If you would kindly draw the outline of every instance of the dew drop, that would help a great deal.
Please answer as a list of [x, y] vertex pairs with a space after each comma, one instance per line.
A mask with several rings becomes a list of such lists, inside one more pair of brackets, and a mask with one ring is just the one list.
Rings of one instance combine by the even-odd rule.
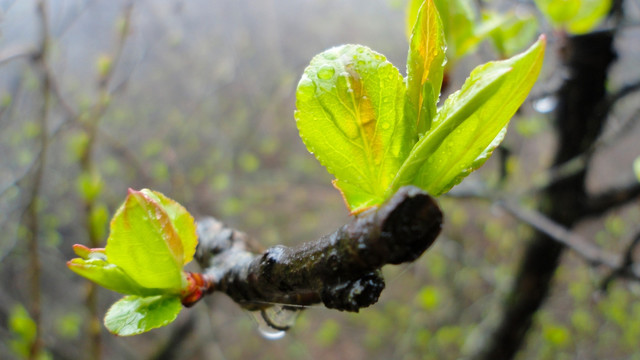
[[299, 100], [306, 100], [311, 99], [315, 95], [316, 87], [315, 83], [307, 76], [303, 76], [298, 85], [296, 95]]
[[324, 80], [328, 80], [332, 78], [334, 76], [335, 72], [335, 68], [331, 65], [326, 65], [321, 66], [317, 73], [318, 78]]
[[275, 305], [260, 311], [250, 312], [257, 325], [260, 333], [264, 338], [271, 340], [277, 340], [282, 338], [285, 336], [286, 332], [294, 323], [300, 310], [292, 306], [280, 305]]
[[391, 126], [390, 122], [386, 121], [383, 121], [381, 125], [382, 129], [387, 130], [391, 127]]
[[556, 108], [557, 104], [557, 99], [553, 96], [548, 96], [534, 101], [533, 106], [534, 110], [538, 112], [543, 114], [548, 113], [552, 111]]
[[330, 60], [334, 60], [338, 57], [337, 56], [334, 52], [329, 50], [330, 51], [325, 52], [322, 54], [325, 59]]

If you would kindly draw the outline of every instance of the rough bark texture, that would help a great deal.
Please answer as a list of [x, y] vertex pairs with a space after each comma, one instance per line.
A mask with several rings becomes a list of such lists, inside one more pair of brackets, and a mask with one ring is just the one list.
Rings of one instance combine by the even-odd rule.
[[[605, 87], [608, 68], [616, 57], [613, 48], [613, 32], [599, 32], [578, 36], [569, 36], [561, 52], [568, 74], [558, 94], [558, 107], [555, 115], [558, 132], [558, 147], [553, 165], [559, 165], [587, 151], [597, 139], [605, 122], [607, 114], [601, 111], [606, 95]], [[551, 288], [553, 276], [558, 266], [564, 247], [539, 231], [527, 245], [511, 290], [507, 297], [497, 323], [481, 344], [479, 349], [472, 350], [470, 357], [474, 359], [512, 359], [524, 343], [526, 334], [532, 324], [533, 316], [541, 307]], [[586, 168], [549, 186], [542, 195], [543, 202], [540, 210], [557, 223], [569, 228], [585, 216], [583, 209], [590, 200], [585, 188]]]
[[308, 305], [321, 302], [329, 308], [355, 312], [376, 302], [385, 285], [379, 270], [384, 264], [397, 264], [414, 261], [433, 243], [440, 232], [442, 223], [442, 214], [434, 199], [416, 187], [403, 187], [388, 202], [376, 210], [365, 213], [331, 234], [296, 247], [275, 246], [257, 255], [248, 249], [249, 240], [245, 234], [228, 228], [213, 218], [201, 220], [198, 225], [199, 245], [196, 257], [213, 284], [213, 291], [222, 291], [247, 310], [259, 310], [274, 304]]

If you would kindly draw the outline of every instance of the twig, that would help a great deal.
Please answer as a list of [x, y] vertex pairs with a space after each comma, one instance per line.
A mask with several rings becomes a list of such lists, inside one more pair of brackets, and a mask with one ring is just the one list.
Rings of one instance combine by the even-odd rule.
[[630, 274], [635, 276], [634, 269], [634, 262], [633, 255], [636, 249], [640, 244], [640, 229], [637, 229], [634, 236], [632, 238], [623, 254], [623, 260], [621, 264], [617, 268], [613, 269], [609, 275], [605, 277], [601, 284], [600, 289], [605, 294], [610, 284], [617, 278], [620, 277], [629, 276]]
[[606, 211], [628, 203], [636, 199], [640, 196], [640, 183], [635, 181], [619, 188], [615, 188], [597, 195], [593, 195], [588, 198], [583, 210], [584, 216], [594, 216], [599, 215]]
[[640, 108], [632, 114], [623, 123], [617, 130], [608, 135], [603, 136], [596, 141], [584, 152], [563, 163], [548, 170], [536, 181], [536, 185], [531, 189], [525, 191], [530, 194], [537, 193], [554, 184], [578, 173], [585, 170], [588, 165], [591, 158], [596, 151], [601, 150], [617, 143], [620, 138], [629, 134], [633, 128], [640, 122], [634, 121], [640, 117]]
[[6, 49], [0, 53], [0, 65], [2, 65], [13, 60], [23, 58], [31, 58], [39, 52], [32, 46], [28, 45], [22, 45], [20, 46], [16, 46]]
[[[518, 219], [524, 222], [575, 252], [592, 266], [598, 266], [603, 265], [611, 268], [615, 268], [619, 267], [622, 261], [620, 256], [606, 252], [583, 237], [569, 230], [536, 211], [526, 209], [514, 203], [503, 201], [495, 203]], [[640, 272], [633, 275], [640, 280]]]
[[38, 205], [43, 178], [49, 141], [48, 124], [50, 97], [50, 83], [44, 74], [44, 70], [49, 47], [49, 27], [46, 0], [40, 0], [37, 5], [37, 12], [40, 19], [41, 42], [39, 51], [32, 58], [41, 78], [41, 88], [43, 103], [40, 112], [40, 155], [36, 166], [30, 193], [30, 197], [22, 220], [25, 227], [28, 231], [26, 240], [28, 245], [30, 277], [29, 282], [31, 301], [30, 308], [31, 316], [35, 324], [35, 335], [29, 351], [28, 359], [37, 359], [41, 355], [42, 347], [41, 297], [40, 280], [41, 264], [39, 254], [39, 214]]
[[307, 305], [323, 302], [326, 307], [355, 312], [376, 302], [385, 284], [378, 271], [384, 264], [397, 264], [414, 261], [434, 242], [441, 229], [442, 215], [435, 201], [427, 194], [415, 187], [403, 187], [389, 201], [378, 209], [370, 211], [334, 232], [315, 241], [292, 248], [281, 246], [271, 248], [258, 255], [250, 251], [246, 234], [226, 227], [215, 219], [209, 218], [199, 222], [199, 242], [196, 258], [205, 271], [205, 275], [213, 279], [213, 291], [224, 292], [240, 305], [249, 310], [262, 310], [276, 303], [290, 305]]
[[[129, 3], [125, 6], [123, 14], [124, 20], [123, 26], [118, 35], [117, 45], [113, 59], [105, 71], [99, 74], [98, 87], [98, 97], [85, 121], [75, 118], [78, 123], [82, 124], [87, 135], [87, 143], [80, 157], [80, 167], [83, 173], [88, 176], [93, 176], [96, 172], [93, 156], [93, 152], [97, 138], [100, 121], [108, 107], [110, 95], [108, 88], [115, 72], [115, 68], [122, 54], [128, 34], [133, 4]], [[102, 355], [102, 343], [97, 287], [94, 283], [90, 283], [86, 303], [90, 313], [90, 351], [92, 359], [100, 359]], [[94, 227], [92, 216], [98, 205], [96, 197], [84, 197], [85, 225], [91, 247], [99, 247], [102, 240], [101, 235]]]

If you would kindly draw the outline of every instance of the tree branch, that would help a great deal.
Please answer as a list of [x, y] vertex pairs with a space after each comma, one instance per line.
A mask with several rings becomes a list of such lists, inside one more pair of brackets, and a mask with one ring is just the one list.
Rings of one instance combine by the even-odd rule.
[[355, 312], [376, 302], [385, 284], [378, 270], [386, 264], [397, 264], [414, 261], [434, 242], [441, 230], [442, 214], [434, 199], [416, 187], [404, 187], [378, 209], [367, 212], [336, 231], [313, 242], [305, 243], [296, 247], [275, 246], [257, 255], [249, 250], [250, 242], [246, 234], [226, 227], [214, 218], [204, 219], [198, 223], [199, 242], [196, 258], [213, 284], [212, 290], [224, 292], [241, 306], [249, 310], [261, 310], [275, 303], [293, 305], [308, 305], [321, 302], [329, 308]]
[[603, 193], [589, 197], [583, 209], [584, 216], [597, 216], [613, 208], [629, 203], [640, 196], [640, 183], [634, 181], [633, 183], [617, 188], [612, 189]]

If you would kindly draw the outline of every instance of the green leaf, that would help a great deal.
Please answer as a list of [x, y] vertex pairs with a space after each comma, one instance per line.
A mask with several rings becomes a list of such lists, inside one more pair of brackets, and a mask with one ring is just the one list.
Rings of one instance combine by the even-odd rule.
[[407, 63], [407, 98], [405, 108], [405, 121], [409, 123], [416, 123], [417, 134], [423, 134], [430, 129], [432, 120], [435, 116], [437, 103], [439, 98], [442, 84], [446, 48], [442, 23], [433, 0], [427, 0], [418, 12], [417, 20], [412, 33]]
[[433, 129], [420, 139], [401, 168], [390, 189], [391, 194], [404, 185], [413, 184], [436, 196], [446, 192], [471, 172], [481, 166], [501, 140], [504, 135], [507, 124], [525, 99], [538, 76], [544, 57], [545, 39], [542, 37], [524, 53], [504, 61], [492, 62], [480, 66], [475, 69], [460, 90], [450, 96], [439, 111], [433, 125]]
[[549, 0], [535, 0], [536, 4], [540, 10], [555, 27], [565, 28], [568, 31], [574, 34], [582, 34], [590, 31], [594, 28], [605, 18], [611, 7], [612, 0], [565, 0], [561, 1]]
[[370, 206], [384, 202], [386, 190], [415, 141], [415, 125], [403, 123], [403, 108], [405, 92], [403, 79], [398, 70], [383, 56], [366, 47], [357, 45], [344, 45], [326, 51], [314, 57], [298, 84], [295, 118], [302, 139], [306, 146], [337, 180], [335, 184], [342, 193], [352, 213], [360, 212]]
[[197, 237], [195, 220], [185, 208], [177, 202], [168, 198], [161, 193], [153, 191], [144, 188], [141, 192], [156, 201], [164, 210], [167, 214], [177, 233], [181, 241], [183, 249], [183, 265], [187, 264], [193, 259], [198, 241]]
[[109, 213], [107, 207], [101, 203], [97, 203], [91, 210], [89, 214], [90, 231], [92, 232], [92, 237], [95, 239], [102, 239], [105, 237], [108, 220], [109, 220]]
[[137, 295], [156, 295], [167, 292], [162, 290], [145, 288], [138, 284], [125, 273], [121, 268], [102, 259], [84, 259], [76, 258], [66, 262], [69, 269], [82, 276], [109, 290], [115, 291], [122, 294]]
[[451, 60], [455, 61], [473, 50], [478, 43], [482, 40], [475, 35], [476, 19], [474, 12], [473, 5], [470, 0], [434, 0], [442, 20], [448, 48], [447, 55]]
[[406, 8], [405, 25], [405, 31], [407, 39], [410, 39], [418, 17], [418, 13], [425, 0], [410, 0]]
[[484, 14], [485, 22], [497, 23], [499, 26], [493, 27], [489, 33], [490, 37], [500, 56], [505, 57], [511, 56], [518, 52], [523, 50], [534, 38], [538, 31], [538, 25], [534, 14], [517, 14], [512, 13], [504, 15], [499, 13], [488, 12]]
[[127, 336], [139, 334], [150, 330], [156, 328], [164, 326], [174, 321], [182, 308], [182, 306], [179, 298], [174, 296], [156, 296], [150, 297], [126, 296], [113, 304], [106, 314], [104, 319], [104, 323], [108, 330], [113, 333], [120, 336]]
[[567, 23], [579, 12], [581, 0], [534, 0], [540, 10], [554, 26], [561, 26]]
[[36, 336], [37, 328], [36, 324], [22, 304], [13, 305], [9, 318], [8, 327], [12, 334], [20, 339], [20, 341], [26, 344], [31, 345]]
[[581, 5], [577, 13], [568, 24], [568, 31], [574, 34], [584, 34], [594, 29], [608, 14], [612, 4], [612, 0], [582, 0]]
[[109, 262], [116, 265], [126, 272], [134, 281], [144, 287], [179, 291], [185, 283], [182, 273], [185, 256], [182, 242], [167, 212], [160, 204], [155, 196], [150, 196], [148, 191], [135, 191], [130, 189], [124, 204], [119, 208], [111, 222], [110, 235], [107, 241], [106, 254]]

